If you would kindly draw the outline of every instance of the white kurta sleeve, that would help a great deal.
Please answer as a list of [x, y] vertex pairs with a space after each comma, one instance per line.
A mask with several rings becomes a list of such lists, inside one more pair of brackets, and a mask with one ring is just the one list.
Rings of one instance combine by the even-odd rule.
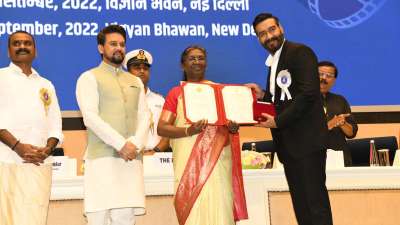
[[[0, 110], [0, 129], [9, 129], [8, 121], [7, 118], [9, 118], [9, 117], [6, 112], [3, 111], [5, 110]], [[1, 103], [0, 105], [1, 107]]]
[[8, 84], [8, 83], [3, 81], [1, 78], [5, 79], [3, 78], [6, 76], [7, 72], [8, 71], [4, 68], [0, 69], [0, 99], [2, 99], [0, 102], [0, 129], [9, 129], [9, 121], [10, 116], [7, 111], [3, 110], [6, 109], [8, 106], [7, 101], [2, 100], [8, 98], [7, 93], [8, 92], [4, 92], [5, 89]]
[[138, 108], [137, 121], [138, 123], [135, 135], [129, 138], [128, 140], [132, 142], [138, 149], [139, 152], [143, 147], [146, 142], [150, 124], [150, 113], [145, 96], [144, 87], [142, 83], [141, 90], [139, 97]]
[[61, 144], [63, 140], [62, 125], [62, 118], [58, 100], [55, 89], [53, 85], [51, 85], [50, 88], [51, 97], [51, 101], [52, 101], [49, 107], [47, 118], [48, 124], [48, 138], [53, 137], [58, 139]]
[[89, 72], [84, 72], [80, 77], [77, 82], [76, 93], [77, 100], [80, 110], [82, 114], [85, 126], [92, 131], [102, 140], [107, 144], [113, 147], [115, 150], [120, 151], [126, 142], [125, 138], [114, 129], [99, 116], [99, 112], [98, 108], [99, 104], [99, 96], [97, 86], [97, 82], [95, 76]]

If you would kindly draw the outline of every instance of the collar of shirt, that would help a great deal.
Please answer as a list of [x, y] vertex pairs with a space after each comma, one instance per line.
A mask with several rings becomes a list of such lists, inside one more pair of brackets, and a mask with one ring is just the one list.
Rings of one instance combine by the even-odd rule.
[[160, 97], [162, 100], [162, 97], [158, 94], [154, 92], [151, 91], [149, 87], [145, 95], [148, 105], [150, 108], [152, 112], [153, 110], [153, 106], [157, 106], [156, 107], [160, 106], [162, 107], [164, 102], [161, 102]]
[[279, 61], [279, 59], [283, 46], [285, 42], [285, 38], [281, 46], [275, 53], [276, 54], [269, 54], [265, 62], [265, 65], [269, 67], [271, 67], [275, 61]]
[[150, 89], [149, 87], [147, 88], [146, 97], [150, 97], [153, 93]]
[[28, 77], [27, 75], [23, 73], [22, 69], [16, 65], [12, 62], [10, 62], [9, 67], [9, 69], [13, 71], [18, 75], [19, 75], [29, 78], [36, 78], [40, 76], [37, 71], [33, 68], [31, 68], [32, 72]]
[[281, 46], [273, 55], [271, 54], [267, 57], [266, 62], [265, 61], [266, 66], [271, 67], [270, 80], [269, 90], [272, 96], [272, 101], [274, 101], [275, 88], [276, 72], [280, 56], [283, 46], [285, 42], [285, 38]]
[[99, 66], [100, 67], [105, 70], [110, 72], [114, 74], [118, 74], [123, 72], [122, 67], [123, 66], [115, 67], [113, 66], [104, 62], [105, 61], [102, 61]]

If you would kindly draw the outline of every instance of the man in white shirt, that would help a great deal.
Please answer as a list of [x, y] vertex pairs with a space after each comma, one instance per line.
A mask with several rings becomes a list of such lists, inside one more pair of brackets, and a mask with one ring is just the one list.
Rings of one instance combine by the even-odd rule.
[[78, 102], [88, 133], [88, 144], [85, 157], [84, 195], [84, 207], [88, 220], [88, 225], [131, 225], [135, 223], [135, 215], [141, 215], [145, 213], [144, 180], [143, 176], [142, 151], [147, 136], [149, 124], [149, 115], [145, 97], [144, 87], [140, 79], [122, 70], [121, 65], [125, 56], [126, 33], [123, 27], [116, 25], [111, 25], [104, 28], [97, 36], [98, 50], [103, 59], [99, 66], [85, 72], [78, 78], [76, 93]]
[[146, 154], [152, 154], [155, 152], [161, 152], [166, 151], [169, 147], [169, 139], [167, 138], [158, 136], [157, 132], [157, 128], [158, 122], [165, 100], [161, 95], [151, 91], [148, 85], [150, 76], [150, 68], [153, 62], [153, 58], [151, 54], [147, 51], [143, 49], [137, 49], [129, 52], [126, 56], [123, 64], [126, 69], [132, 74], [141, 79], [145, 88], [146, 98], [147, 103], [150, 111], [150, 121], [148, 137], [147, 142], [144, 148]]
[[8, 43], [8, 54], [11, 60], [10, 66], [0, 69], [0, 185], [0, 224], [15, 225], [46, 225], [47, 213], [50, 195], [52, 166], [50, 156], [55, 147], [63, 139], [61, 114], [55, 90], [51, 82], [39, 75], [37, 71], [32, 68], [32, 63], [36, 56], [36, 50], [33, 36], [25, 31], [17, 31], [9, 36]]

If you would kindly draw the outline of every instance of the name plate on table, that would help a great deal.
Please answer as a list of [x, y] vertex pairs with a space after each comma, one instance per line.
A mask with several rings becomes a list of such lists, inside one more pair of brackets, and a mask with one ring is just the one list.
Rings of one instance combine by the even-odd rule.
[[344, 158], [343, 151], [337, 151], [330, 149], [327, 150], [326, 168], [330, 169], [337, 168], [343, 168], [344, 166]]
[[394, 159], [393, 164], [393, 166], [398, 167], [400, 167], [400, 149], [396, 150]]
[[70, 158], [67, 156], [54, 156], [53, 158], [52, 169], [52, 173], [54, 177], [75, 177], [77, 174], [77, 160], [74, 158]]
[[157, 175], [166, 176], [173, 176], [173, 163], [172, 152], [159, 152], [161, 153], [156, 153], [152, 155], [145, 155], [143, 158], [144, 175], [151, 176]]

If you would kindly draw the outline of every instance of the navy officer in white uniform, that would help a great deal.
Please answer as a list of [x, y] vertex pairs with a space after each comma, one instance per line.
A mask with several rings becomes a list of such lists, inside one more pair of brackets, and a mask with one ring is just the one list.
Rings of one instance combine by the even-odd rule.
[[147, 142], [144, 149], [146, 154], [151, 154], [155, 152], [161, 152], [166, 151], [169, 147], [169, 139], [157, 135], [157, 126], [158, 122], [165, 100], [161, 95], [151, 91], [148, 85], [150, 76], [150, 69], [153, 62], [153, 58], [151, 54], [147, 51], [143, 49], [137, 49], [129, 52], [126, 56], [124, 62], [124, 66], [128, 71], [130, 73], [136, 76], [141, 79], [145, 87], [146, 99], [149, 108], [151, 112], [149, 132]]

